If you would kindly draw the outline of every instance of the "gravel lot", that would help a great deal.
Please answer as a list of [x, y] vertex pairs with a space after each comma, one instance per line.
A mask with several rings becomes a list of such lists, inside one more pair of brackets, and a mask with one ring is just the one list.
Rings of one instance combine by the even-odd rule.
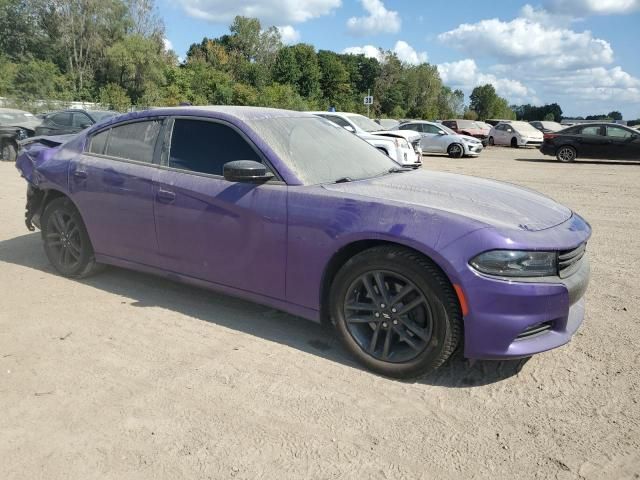
[[271, 309], [148, 276], [113, 268], [98, 276], [78, 282], [55, 276], [43, 253], [39, 233], [28, 233], [23, 224], [25, 186], [12, 164], [0, 163], [0, 400], [0, 479], [57, 479], [378, 478], [607, 479], [640, 478], [639, 348], [640, 316], [640, 164], [584, 162], [564, 166], [534, 151], [493, 147], [476, 160], [425, 156], [425, 167], [494, 178], [535, 188], [580, 212], [595, 228], [590, 247], [592, 270], [585, 325], [569, 345], [523, 362], [466, 362], [458, 357], [433, 376], [409, 383], [385, 379], [362, 370], [349, 359], [328, 330]]

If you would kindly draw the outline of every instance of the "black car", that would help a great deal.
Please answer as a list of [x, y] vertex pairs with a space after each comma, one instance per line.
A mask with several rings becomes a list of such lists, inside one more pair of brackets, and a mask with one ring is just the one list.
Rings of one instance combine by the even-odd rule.
[[36, 130], [36, 135], [52, 136], [76, 133], [81, 131], [90, 126], [101, 121], [112, 117], [119, 114], [118, 112], [93, 110], [90, 111], [73, 109], [48, 113], [44, 118], [41, 125]]
[[0, 160], [9, 161], [15, 161], [18, 150], [18, 142], [34, 135], [34, 130], [41, 121], [30, 113], [20, 110], [4, 108], [0, 108]]
[[592, 123], [588, 124], [576, 125], [555, 133], [545, 134], [543, 143], [539, 150], [546, 155], [555, 156], [560, 162], [571, 162], [579, 158], [588, 158], [626, 160], [640, 160], [640, 132], [625, 126], [611, 123]]

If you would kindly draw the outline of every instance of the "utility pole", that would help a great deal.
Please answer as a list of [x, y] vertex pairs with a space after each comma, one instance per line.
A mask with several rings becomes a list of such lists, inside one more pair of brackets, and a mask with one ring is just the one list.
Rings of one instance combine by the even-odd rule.
[[[370, 118], [370, 105], [371, 104], [367, 103], [367, 117]], [[367, 96], [370, 97], [370, 89], [368, 89], [368, 91]]]

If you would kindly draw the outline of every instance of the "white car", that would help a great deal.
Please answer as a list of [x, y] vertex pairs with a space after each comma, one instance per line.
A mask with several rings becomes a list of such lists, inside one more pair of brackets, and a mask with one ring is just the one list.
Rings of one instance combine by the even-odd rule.
[[421, 136], [415, 132], [392, 130], [386, 130], [374, 121], [362, 115], [353, 113], [316, 111], [311, 113], [326, 119], [350, 131], [382, 151], [395, 161], [405, 167], [417, 168], [422, 165], [422, 151], [420, 147]]
[[474, 137], [458, 134], [449, 128], [441, 124], [425, 121], [409, 121], [398, 126], [397, 129], [415, 131], [422, 135], [421, 144], [423, 153], [445, 153], [454, 158], [459, 158], [465, 156], [477, 156], [482, 152], [483, 148], [482, 142]]
[[557, 122], [551, 121], [531, 121], [530, 124], [535, 128], [544, 133], [555, 133], [567, 127]]
[[526, 146], [534, 146], [538, 147], [543, 143], [544, 137], [543, 133], [527, 122], [517, 121], [510, 121], [508, 122], [500, 122], [491, 129], [488, 140], [490, 145], [508, 145], [514, 148]]

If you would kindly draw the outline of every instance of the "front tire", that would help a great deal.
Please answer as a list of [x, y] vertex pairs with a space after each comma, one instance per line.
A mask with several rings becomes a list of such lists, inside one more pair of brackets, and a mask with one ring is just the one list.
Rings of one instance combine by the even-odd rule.
[[556, 153], [556, 157], [558, 161], [565, 163], [570, 163], [576, 160], [577, 156], [577, 152], [575, 148], [568, 146], [563, 146], [558, 149]]
[[488, 143], [490, 146], [494, 146], [495, 145], [495, 141], [493, 137], [489, 137], [488, 142]]
[[64, 196], [53, 200], [46, 206], [41, 221], [44, 250], [49, 260], [58, 273], [68, 278], [82, 278], [97, 272], [101, 266], [96, 263], [93, 249], [86, 228], [78, 211], [69, 199]]
[[2, 145], [0, 153], [0, 158], [5, 161], [15, 162], [17, 157], [17, 149], [15, 145], [10, 141], [5, 141]]
[[462, 145], [461, 144], [453, 143], [448, 147], [447, 152], [450, 158], [460, 158], [462, 157], [464, 153], [464, 149]]
[[433, 262], [416, 252], [398, 246], [382, 246], [367, 250], [351, 258], [336, 275], [331, 288], [330, 301], [332, 317], [341, 340], [345, 346], [361, 364], [376, 373], [395, 378], [408, 378], [420, 376], [438, 368], [450, 357], [457, 347], [461, 337], [462, 327], [462, 315], [456, 295], [447, 278]]
[[519, 147], [518, 143], [517, 138], [513, 137], [510, 144], [512, 148], [519, 148]]

